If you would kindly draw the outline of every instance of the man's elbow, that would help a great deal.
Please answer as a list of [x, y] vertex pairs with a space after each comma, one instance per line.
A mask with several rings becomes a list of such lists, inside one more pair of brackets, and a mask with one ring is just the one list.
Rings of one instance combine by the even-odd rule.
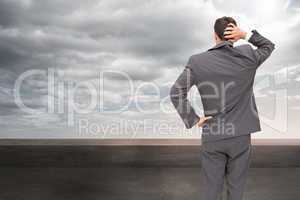
[[189, 124], [186, 123], [184, 124], [186, 129], [192, 129], [190, 128], [194, 127]]
[[171, 101], [173, 102], [178, 98], [179, 90], [176, 86], [175, 83], [171, 88], [169, 94]]
[[275, 48], [275, 44], [271, 42], [270, 47], [272, 52]]
[[268, 42], [266, 46], [269, 50], [271, 52], [275, 49], [275, 45], [272, 41], [268, 40]]

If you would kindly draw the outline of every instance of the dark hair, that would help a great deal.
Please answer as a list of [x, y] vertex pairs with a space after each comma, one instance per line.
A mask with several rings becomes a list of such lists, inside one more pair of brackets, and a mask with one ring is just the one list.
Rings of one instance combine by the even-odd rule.
[[228, 25], [230, 23], [234, 23], [232, 24], [237, 25], [236, 21], [231, 17], [227, 17], [225, 16], [221, 18], [219, 18], [215, 21], [214, 28], [215, 33], [216, 33], [221, 40], [228, 40], [224, 38], [224, 33], [225, 29]]

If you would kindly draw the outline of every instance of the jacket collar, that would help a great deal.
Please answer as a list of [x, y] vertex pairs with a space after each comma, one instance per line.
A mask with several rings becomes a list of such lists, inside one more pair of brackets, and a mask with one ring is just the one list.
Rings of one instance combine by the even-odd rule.
[[233, 43], [229, 41], [225, 41], [221, 42], [213, 47], [209, 49], [208, 50], [208, 51], [220, 48], [224, 46], [229, 46], [233, 47]]

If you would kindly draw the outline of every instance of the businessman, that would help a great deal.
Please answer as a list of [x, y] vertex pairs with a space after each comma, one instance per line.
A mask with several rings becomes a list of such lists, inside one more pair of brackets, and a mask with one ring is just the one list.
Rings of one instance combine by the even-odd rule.
[[[223, 190], [223, 184], [225, 180], [227, 184], [227, 200], [242, 200], [249, 165], [251, 150], [251, 134], [261, 130], [257, 109], [253, 92], [253, 85], [256, 72], [258, 68], [270, 55], [274, 49], [274, 44], [255, 30], [247, 33], [239, 28], [235, 20], [230, 17], [223, 17], [215, 20], [214, 31], [214, 36], [216, 45], [205, 52], [193, 55], [189, 59], [187, 64], [184, 69], [171, 88], [170, 93], [171, 101], [175, 107], [179, 115], [188, 129], [197, 124], [198, 127], [202, 127], [202, 138], [201, 161], [202, 165], [201, 174], [202, 185], [201, 190], [202, 200], [218, 200]], [[187, 97], [189, 89], [195, 85], [200, 93], [204, 111], [204, 117], [199, 117], [191, 105]], [[245, 40], [255, 46], [254, 48], [248, 44], [237, 46], [233, 46], [234, 43], [241, 39]]]

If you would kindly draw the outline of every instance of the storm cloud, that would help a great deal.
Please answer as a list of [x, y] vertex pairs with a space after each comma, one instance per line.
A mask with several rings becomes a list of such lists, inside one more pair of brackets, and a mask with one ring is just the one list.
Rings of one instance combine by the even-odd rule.
[[[289, 118], [289, 127], [284, 137], [296, 137], [296, 117], [299, 113], [300, 102], [300, 59], [299, 55], [300, 47], [300, 4], [297, 0], [255, 1], [195, 0], [188, 1], [180, 0], [168, 0], [164, 1], [152, 0], [147, 1], [129, 0], [118, 1], [114, 0], [89, 1], [71, 0], [0, 0], [0, 123], [1, 127], [0, 137], [78, 137], [75, 125], [68, 126], [68, 106], [71, 100], [66, 96], [69, 85], [79, 85], [74, 96], [74, 103], [79, 107], [89, 105], [94, 97], [103, 98], [103, 105], [97, 105], [93, 111], [87, 114], [73, 113], [74, 120], [85, 119], [101, 124], [108, 124], [116, 120], [130, 120], [134, 122], [146, 119], [156, 119], [184, 127], [168, 99], [169, 87], [175, 80], [191, 55], [204, 51], [213, 45], [213, 24], [215, 19], [224, 15], [233, 16], [241, 27], [247, 30], [256, 29], [276, 43], [276, 50], [270, 59], [259, 69], [257, 82], [283, 69], [288, 69], [285, 84], [273, 82], [261, 90], [258, 96], [268, 97], [259, 102], [263, 116], [265, 105], [273, 105], [271, 96], [278, 90], [277, 86], [282, 85], [288, 92], [288, 99], [292, 106], [288, 107], [294, 115]], [[40, 72], [25, 79], [20, 88], [20, 96], [25, 106], [36, 110], [36, 114], [24, 112], [15, 101], [15, 85], [20, 76], [32, 69]], [[159, 135], [145, 132], [143, 127], [137, 127], [139, 134], [134, 137], [181, 136], [182, 132], [171, 135]], [[118, 134], [100, 134], [101, 137], [133, 137], [122, 131]], [[273, 135], [277, 131], [266, 129], [265, 137], [282, 137], [282, 135]], [[198, 96], [194, 101], [197, 111], [201, 114], [201, 104]], [[56, 82], [49, 82], [49, 74], [52, 69]], [[50, 112], [47, 107], [53, 99], [54, 112]], [[122, 112], [116, 113], [102, 111], [115, 111], [123, 108]], [[87, 90], [87, 84], [95, 90]], [[49, 92], [49, 84], [55, 90]], [[142, 108], [145, 112], [139, 112], [137, 107]], [[265, 113], [275, 109], [271, 106]], [[165, 111], [159, 109], [163, 103]], [[198, 137], [198, 133], [188, 135]], [[103, 88], [99, 82], [106, 84]]]

